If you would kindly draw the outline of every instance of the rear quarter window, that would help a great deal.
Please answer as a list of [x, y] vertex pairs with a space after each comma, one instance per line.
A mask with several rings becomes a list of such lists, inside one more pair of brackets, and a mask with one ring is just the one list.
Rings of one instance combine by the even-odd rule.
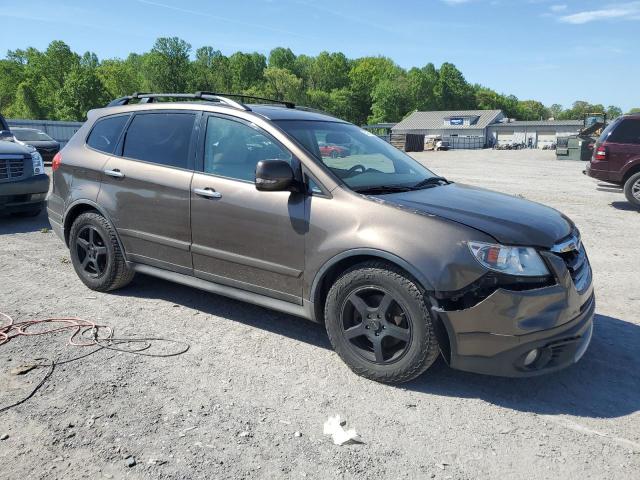
[[617, 143], [636, 144], [640, 144], [640, 119], [634, 119], [628, 118], [621, 121], [610, 134], [607, 141]]
[[114, 153], [118, 140], [126, 123], [130, 115], [118, 115], [120, 116], [107, 117], [97, 121], [91, 131], [87, 139], [87, 145], [92, 148], [110, 154]]

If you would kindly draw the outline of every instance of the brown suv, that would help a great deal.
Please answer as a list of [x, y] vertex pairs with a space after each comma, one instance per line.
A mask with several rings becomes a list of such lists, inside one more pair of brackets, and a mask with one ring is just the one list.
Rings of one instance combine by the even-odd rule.
[[[246, 105], [218, 95], [199, 92], [195, 94], [139, 94], [113, 101], [110, 107], [90, 112], [88, 120], [53, 162], [53, 189], [47, 209], [54, 231], [67, 243], [77, 275], [90, 288], [104, 292], [125, 286], [137, 271], [324, 323], [336, 352], [358, 374], [383, 382], [407, 382], [428, 368], [441, 352], [452, 368], [508, 376], [527, 376], [557, 370], [580, 360], [590, 342], [595, 305], [590, 265], [576, 226], [558, 211], [522, 199], [447, 181], [367, 131], [328, 115], [284, 103], [277, 105]], [[322, 155], [322, 145], [342, 145], [343, 155]], [[162, 97], [185, 101], [159, 102]]]
[[626, 198], [633, 206], [640, 207], [640, 114], [620, 116], [608, 125], [599, 138], [593, 150], [593, 156], [585, 172], [590, 176], [599, 180], [623, 186]]

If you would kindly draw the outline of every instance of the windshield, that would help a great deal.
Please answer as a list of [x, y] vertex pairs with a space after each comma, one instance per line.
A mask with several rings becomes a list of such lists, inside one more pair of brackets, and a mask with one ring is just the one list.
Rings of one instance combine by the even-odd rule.
[[412, 188], [430, 178], [437, 176], [410, 157], [371, 133], [350, 124], [336, 122], [316, 121], [278, 120], [274, 122], [296, 140], [308, 151], [325, 165], [348, 186], [355, 191], [366, 190], [378, 187]]
[[17, 139], [21, 141], [52, 141], [53, 139], [43, 132], [36, 130], [27, 130], [13, 129], [12, 132]]

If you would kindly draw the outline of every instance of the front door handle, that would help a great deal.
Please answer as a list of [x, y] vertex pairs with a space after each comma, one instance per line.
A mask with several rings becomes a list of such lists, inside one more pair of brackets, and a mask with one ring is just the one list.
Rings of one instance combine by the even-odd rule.
[[221, 198], [222, 194], [212, 189], [207, 187], [208, 188], [196, 188], [194, 189], [194, 193], [200, 196], [208, 198]]
[[104, 170], [104, 174], [115, 178], [124, 178], [125, 176], [124, 172], [123, 174], [119, 169], [107, 170]]

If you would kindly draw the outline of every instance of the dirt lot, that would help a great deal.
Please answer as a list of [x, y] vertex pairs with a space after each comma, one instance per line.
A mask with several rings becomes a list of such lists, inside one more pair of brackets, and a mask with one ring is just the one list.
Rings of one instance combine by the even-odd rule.
[[[640, 213], [629, 208], [621, 192], [598, 184], [580, 174], [584, 163], [554, 161], [552, 152], [429, 152], [415, 155], [433, 170], [454, 180], [520, 195], [554, 206], [572, 217], [580, 227], [593, 264], [598, 304], [593, 343], [580, 363], [558, 374], [527, 380], [500, 379], [453, 371], [441, 362], [420, 378], [400, 388], [381, 385], [354, 376], [332, 351], [322, 327], [295, 318], [140, 275], [129, 288], [108, 295], [87, 290], [74, 274], [66, 249], [53, 233], [41, 233], [48, 224], [45, 217], [28, 220], [0, 218], [0, 309], [20, 320], [47, 316], [76, 315], [114, 326], [118, 335], [159, 335], [186, 340], [192, 347], [185, 355], [169, 358], [145, 358], [104, 350], [73, 363], [59, 366], [44, 387], [28, 402], [0, 415], [0, 478], [17, 479], [143, 478], [148, 479], [217, 478], [511, 478], [628, 479], [640, 477], [640, 254]], [[53, 337], [19, 338], [0, 348], [0, 407], [20, 398], [44, 376], [44, 368], [17, 377], [9, 371], [38, 357], [65, 359], [84, 352], [66, 345], [66, 334]], [[340, 413], [361, 434], [365, 444], [337, 447], [321, 431], [327, 415]]]

